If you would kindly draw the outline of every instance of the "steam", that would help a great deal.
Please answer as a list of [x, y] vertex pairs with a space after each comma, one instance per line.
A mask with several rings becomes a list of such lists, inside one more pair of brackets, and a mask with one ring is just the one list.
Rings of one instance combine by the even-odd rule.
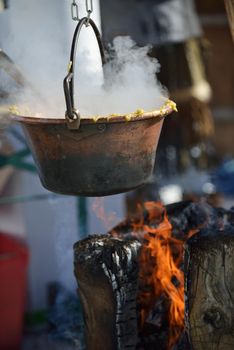
[[[75, 107], [81, 112], [81, 116], [88, 117], [115, 114], [120, 114], [122, 115], [134, 112], [139, 109], [150, 111], [161, 108], [167, 97], [167, 94], [156, 78], [156, 74], [159, 72], [160, 66], [157, 60], [148, 56], [149, 46], [143, 47], [137, 47], [136, 43], [129, 37], [117, 37], [110, 48], [111, 56], [104, 68], [105, 81], [100, 67], [102, 63], [94, 69], [88, 63], [91, 59], [90, 55], [86, 52], [79, 54], [77, 58], [75, 77]], [[64, 118], [64, 113], [66, 109], [64, 97], [57, 93], [58, 86], [55, 87], [51, 81], [41, 80], [41, 87], [38, 86], [39, 95], [30, 89], [25, 89], [19, 97], [20, 104], [26, 105], [31, 113], [36, 116], [44, 117], [49, 117]], [[47, 79], [51, 79], [50, 75]]]
[[[12, 0], [11, 7], [1, 15], [0, 37], [1, 45], [4, 50], [18, 66], [25, 78], [25, 88], [20, 87], [16, 101], [14, 93], [10, 92], [14, 100], [10, 103], [26, 106], [25, 112], [30, 115], [63, 118], [66, 109], [62, 82], [67, 73], [67, 66], [69, 58], [72, 35], [68, 21], [70, 21], [70, 7], [61, 0], [56, 7], [54, 1], [45, 1]], [[105, 82], [104, 84], [101, 63], [96, 60], [99, 55], [96, 43], [92, 47], [90, 40], [91, 29], [83, 29], [81, 35], [76, 59], [75, 78], [75, 107], [79, 109], [82, 116], [91, 116], [115, 114], [128, 114], [142, 108], [147, 111], [159, 109], [167, 97], [165, 90], [156, 79], [156, 75], [159, 71], [160, 66], [157, 60], [148, 56], [149, 46], [143, 47], [137, 47], [136, 43], [129, 37], [119, 37], [115, 38], [112, 45], [109, 49], [111, 58], [105, 66]], [[85, 52], [83, 43], [88, 41], [89, 52]], [[64, 21], [62, 26], [58, 18]]]
[[[80, 98], [79, 107], [82, 115], [106, 115], [114, 113], [121, 114], [125, 114], [133, 112], [140, 108], [148, 111], [160, 108], [165, 101], [166, 97], [166, 93], [156, 78], [156, 73], [158, 73], [160, 67], [157, 60], [148, 56], [150, 46], [142, 47], [137, 47], [135, 42], [129, 37], [116, 37], [113, 42], [111, 49], [113, 56], [104, 68], [105, 84], [102, 84], [101, 78], [98, 82], [91, 76], [82, 82], [84, 89], [79, 91]], [[89, 71], [85, 72], [89, 77]]]
[[[62, 81], [66, 73], [66, 68], [70, 43], [70, 35], [66, 18], [70, 18], [70, 6], [62, 0], [51, 1], [43, 0], [38, 1], [34, 0], [10, 0], [9, 9], [0, 13], [0, 46], [9, 56], [15, 63], [25, 79], [23, 88], [8, 77], [8, 89], [10, 96], [9, 104], [16, 104], [20, 105], [19, 112], [22, 110], [27, 110], [29, 114], [41, 111], [43, 113], [56, 114], [58, 109], [63, 111], [62, 115], [64, 115], [64, 100], [62, 88]], [[5, 90], [6, 84], [2, 81], [0, 76], [0, 86]], [[12, 72], [11, 76], [14, 75], [14, 66], [12, 66]], [[13, 88], [17, 89], [18, 94], [17, 97]]]

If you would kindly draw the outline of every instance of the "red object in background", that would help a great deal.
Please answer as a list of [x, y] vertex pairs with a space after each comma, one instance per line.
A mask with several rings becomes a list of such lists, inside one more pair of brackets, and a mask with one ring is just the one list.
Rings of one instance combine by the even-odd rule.
[[20, 350], [23, 331], [23, 321], [26, 293], [26, 275], [29, 255], [27, 247], [22, 242], [11, 236], [0, 233], [0, 350]]

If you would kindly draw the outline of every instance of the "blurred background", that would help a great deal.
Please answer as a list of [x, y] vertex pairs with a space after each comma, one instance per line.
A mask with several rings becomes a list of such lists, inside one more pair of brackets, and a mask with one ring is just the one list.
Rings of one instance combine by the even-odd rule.
[[[24, 136], [19, 126], [11, 122], [9, 116], [9, 107], [17, 102], [16, 96], [27, 86], [36, 94], [47, 93], [50, 98], [63, 100], [62, 81], [66, 73], [72, 36], [76, 23], [71, 19], [70, 8], [72, 1], [66, 0], [41, 1], [31, 0], [0, 0], [0, 223], [0, 303], [5, 300], [0, 307], [0, 349], [35, 349], [63, 349], [82, 348], [82, 320], [75, 296], [76, 288], [73, 272], [73, 244], [89, 234], [105, 233], [125, 217], [134, 213], [139, 202], [150, 200], [159, 200], [166, 204], [188, 199], [199, 200], [203, 199], [215, 206], [230, 208], [234, 203], [234, 48], [224, 4], [221, 0], [151, 0], [114, 0], [94, 0], [94, 11], [92, 15], [107, 42], [120, 35], [130, 35], [139, 46], [151, 45], [150, 55], [158, 59], [161, 67], [158, 79], [168, 89], [170, 98], [177, 103], [178, 112], [166, 118], [160, 140], [156, 161], [155, 173], [150, 183], [138, 190], [125, 194], [100, 198], [71, 197], [53, 194], [44, 189], [40, 182]], [[94, 39], [86, 29], [81, 37], [80, 51], [90, 54], [89, 64], [95, 68], [98, 61]], [[84, 12], [85, 2], [80, 0], [81, 12]], [[11, 329], [7, 326], [10, 319]]]

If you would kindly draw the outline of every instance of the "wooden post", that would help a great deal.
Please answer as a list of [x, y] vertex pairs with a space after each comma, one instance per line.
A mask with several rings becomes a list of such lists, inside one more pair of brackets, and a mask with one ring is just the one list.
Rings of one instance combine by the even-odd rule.
[[136, 307], [138, 287], [138, 254], [141, 245], [136, 239], [124, 240], [114, 238], [109, 235], [97, 236], [96, 234], [76, 243], [74, 247], [75, 257], [75, 274], [78, 284], [78, 290], [83, 308], [85, 323], [85, 328], [86, 350], [132, 350], [136, 348], [138, 332], [137, 327], [137, 316]]
[[185, 247], [185, 298], [186, 308], [185, 317], [186, 327], [193, 350], [234, 350], [234, 226], [228, 225], [221, 231], [216, 229], [210, 230], [203, 230], [197, 235], [188, 240]]

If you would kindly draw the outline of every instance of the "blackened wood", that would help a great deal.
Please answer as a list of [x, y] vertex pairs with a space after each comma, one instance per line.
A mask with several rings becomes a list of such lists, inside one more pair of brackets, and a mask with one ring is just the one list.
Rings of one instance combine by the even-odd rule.
[[[174, 203], [167, 206], [163, 210], [155, 201], [155, 205], [146, 206], [147, 203], [138, 208], [138, 211], [131, 217], [120, 223], [112, 229], [110, 233], [115, 236], [128, 238], [129, 237], [134, 236], [140, 239], [144, 236], [145, 231], [144, 230], [143, 223], [151, 226], [152, 227], [157, 227], [163, 219], [163, 214], [165, 211], [172, 225], [172, 236], [182, 240], [186, 240], [188, 233], [192, 230], [203, 227], [214, 226], [221, 228], [223, 225], [224, 215], [229, 214], [230, 218], [234, 210], [231, 209], [228, 211], [221, 208], [214, 208], [206, 203], [193, 202], [189, 201], [181, 201], [183, 202]], [[138, 224], [142, 222], [142, 226]]]
[[76, 243], [74, 247], [75, 267], [75, 274], [78, 284], [78, 292], [83, 306], [85, 325], [86, 350], [120, 350], [125, 349], [132, 350], [136, 348], [137, 338], [137, 321], [136, 304], [138, 288], [138, 256], [140, 248], [140, 243], [134, 239], [122, 241], [124, 240], [114, 238], [109, 235], [99, 236], [95, 235]]
[[185, 317], [186, 327], [190, 340], [192, 350], [234, 350], [234, 227], [227, 225], [222, 231], [205, 229], [187, 241], [185, 248], [185, 303], [186, 308]]

